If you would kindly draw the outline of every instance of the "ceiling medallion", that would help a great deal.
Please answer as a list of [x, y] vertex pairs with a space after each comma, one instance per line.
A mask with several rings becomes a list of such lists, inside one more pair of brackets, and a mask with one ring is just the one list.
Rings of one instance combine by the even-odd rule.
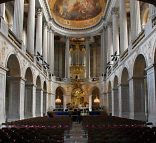
[[91, 27], [97, 24], [101, 19], [104, 14], [104, 9], [106, 4], [106, 0], [49, 0], [49, 4], [52, 14], [53, 17], [56, 23], [66, 28], [78, 29], [87, 28]]

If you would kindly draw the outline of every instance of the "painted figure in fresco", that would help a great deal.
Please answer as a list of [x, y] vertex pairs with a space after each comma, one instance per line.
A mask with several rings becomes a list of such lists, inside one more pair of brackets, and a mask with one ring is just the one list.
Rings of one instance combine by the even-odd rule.
[[72, 20], [80, 20], [89, 19], [94, 17], [100, 13], [101, 12], [101, 8], [99, 0], [57, 0], [55, 4], [54, 11], [54, 12], [60, 16], [65, 19]]

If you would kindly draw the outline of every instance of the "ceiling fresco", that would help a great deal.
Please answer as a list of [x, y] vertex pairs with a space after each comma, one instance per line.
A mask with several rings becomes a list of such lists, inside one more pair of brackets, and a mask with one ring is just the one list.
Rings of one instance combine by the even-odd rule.
[[69, 28], [77, 28], [75, 29], [81, 28], [85, 28], [93, 26], [97, 24], [100, 20], [104, 13], [104, 10], [106, 3], [107, 0], [49, 0], [49, 4], [52, 15], [56, 23], [64, 27]]

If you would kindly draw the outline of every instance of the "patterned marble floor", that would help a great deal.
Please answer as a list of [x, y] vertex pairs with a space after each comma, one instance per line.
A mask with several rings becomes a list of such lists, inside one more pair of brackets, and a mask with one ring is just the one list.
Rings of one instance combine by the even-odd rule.
[[88, 143], [88, 137], [87, 133], [83, 130], [82, 125], [76, 122], [73, 122], [71, 130], [67, 131], [65, 131], [64, 138], [64, 143]]

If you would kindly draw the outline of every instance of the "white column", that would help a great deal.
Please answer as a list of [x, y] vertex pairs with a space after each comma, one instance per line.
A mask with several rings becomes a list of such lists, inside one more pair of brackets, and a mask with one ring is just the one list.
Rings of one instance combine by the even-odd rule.
[[33, 89], [32, 102], [32, 116], [35, 117], [36, 117], [36, 86], [34, 84]]
[[108, 34], [108, 39], [107, 52], [108, 56], [107, 54], [107, 61], [109, 62], [110, 61], [111, 63], [111, 55], [113, 55], [113, 45], [112, 32], [112, 24], [110, 21], [107, 26]]
[[47, 26], [47, 61], [48, 65], [50, 62], [49, 58], [50, 54], [49, 55], [50, 45], [50, 28], [51, 27]]
[[41, 56], [42, 54], [42, 9], [38, 9], [37, 12], [37, 16], [36, 31], [36, 52], [39, 52]]
[[5, 100], [6, 94], [6, 71], [4, 69], [0, 68], [0, 92], [1, 90], [0, 95], [0, 124], [5, 122], [6, 118], [6, 110], [5, 112], [6, 108], [5, 110], [6, 106], [5, 108], [5, 102], [6, 98]]
[[104, 60], [105, 62], [104, 57], [104, 47], [105, 49], [104, 44], [104, 39], [105, 41], [104, 36], [104, 30], [103, 28], [101, 35], [101, 74], [103, 74], [105, 69], [104, 68]]
[[127, 27], [127, 16], [125, 4], [125, 0], [119, 0], [119, 4], [120, 4], [119, 8], [120, 20], [120, 53], [123, 53], [128, 47], [128, 34], [127, 30], [128, 32]]
[[49, 36], [49, 63], [50, 67], [50, 71], [54, 76], [54, 32], [50, 27]]
[[47, 57], [48, 51], [47, 53], [48, 49], [47, 51], [48, 48], [47, 45], [48, 47], [47, 42], [48, 42], [47, 39], [48, 34], [47, 31], [47, 23], [44, 23], [44, 26], [43, 30], [44, 28], [43, 35], [43, 60], [47, 62]]
[[69, 50], [70, 42], [69, 44], [70, 40], [69, 42], [69, 37], [66, 38], [66, 43], [65, 56], [65, 77], [68, 78], [69, 78], [69, 72], [70, 74], [69, 67]]
[[34, 37], [35, 27], [35, 0], [30, 0], [29, 3], [28, 20], [27, 18], [27, 20], [28, 24], [27, 22], [27, 51], [32, 55], [34, 55], [34, 41], [35, 35]]
[[0, 18], [3, 18], [4, 20], [5, 16], [5, 3], [1, 3], [3, 4], [0, 4]]
[[24, 0], [15, 0], [14, 7], [14, 14], [13, 27], [13, 31], [15, 35], [16, 35], [18, 39], [23, 40], [23, 28], [24, 14]]
[[25, 81], [26, 80], [22, 79], [20, 81], [20, 104], [19, 109], [20, 119], [24, 119], [24, 103], [25, 89]]
[[153, 65], [147, 68], [147, 81], [148, 97], [148, 111], [147, 116], [148, 114], [148, 120], [149, 122], [153, 122], [154, 126], [156, 126], [156, 95], [155, 97], [156, 93], [155, 88], [156, 88], [155, 79], [156, 79], [155, 74], [155, 64], [153, 67]]
[[89, 111], [92, 111], [92, 95], [89, 95]]
[[115, 92], [114, 94], [114, 89], [112, 89], [112, 113], [113, 117], [115, 114], [115, 104], [114, 99], [115, 101], [115, 94], [114, 96]]
[[48, 96], [49, 98], [49, 93], [46, 93], [46, 114], [47, 116], [47, 112], [49, 107], [49, 100]]
[[89, 40], [90, 39], [86, 38], [86, 61], [87, 59], [86, 64], [86, 78], [89, 79], [90, 79], [90, 51]]
[[67, 100], [67, 96], [65, 95], [63, 95], [63, 107], [64, 111], [67, 107], [66, 108]]
[[118, 88], [118, 94], [119, 96], [118, 95], [119, 105], [119, 117], [122, 117], [122, 85], [120, 84]]
[[55, 108], [55, 94], [51, 94], [50, 97], [51, 95], [51, 106]]
[[119, 27], [118, 12], [118, 8], [114, 7], [114, 9], [113, 7], [111, 13], [112, 11], [112, 21], [113, 35], [113, 55], [116, 51], [118, 56], [119, 54]]
[[139, 1], [131, 0], [130, 1], [130, 11], [131, 21], [130, 19], [131, 23], [131, 38], [133, 42], [141, 31], [141, 26], [140, 11], [140, 5]]
[[103, 37], [104, 35], [103, 39], [104, 37], [103, 42], [103, 59], [104, 57], [103, 61], [104, 59], [103, 66], [103, 73], [106, 74], [107, 60], [107, 46], [106, 33], [106, 29], [107, 31], [106, 25], [103, 30]]
[[129, 96], [130, 110], [130, 119], [134, 119], [134, 90], [133, 83], [133, 79], [132, 76], [129, 80]]
[[43, 115], [43, 90], [41, 90], [41, 99], [40, 102], [41, 100], [40, 105], [41, 103], [40, 107], [40, 112], [42, 117]]

